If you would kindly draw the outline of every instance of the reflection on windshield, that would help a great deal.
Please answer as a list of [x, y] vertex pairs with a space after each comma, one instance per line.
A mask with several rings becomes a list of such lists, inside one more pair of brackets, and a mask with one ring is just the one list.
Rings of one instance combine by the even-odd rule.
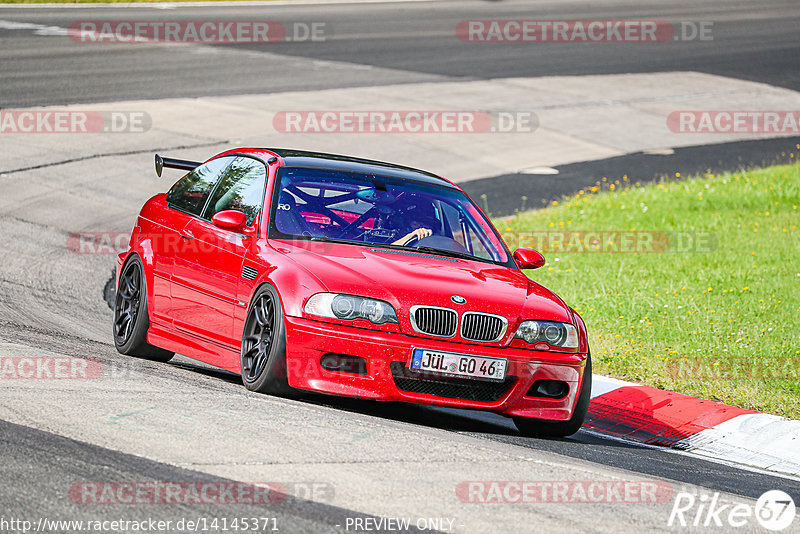
[[287, 237], [337, 240], [374, 245], [413, 247], [426, 250], [502, 263], [509, 261], [507, 251], [487, 221], [463, 192], [447, 187], [401, 180], [389, 177], [320, 169], [283, 167], [279, 172], [276, 187], [278, 201], [273, 211], [272, 237]]

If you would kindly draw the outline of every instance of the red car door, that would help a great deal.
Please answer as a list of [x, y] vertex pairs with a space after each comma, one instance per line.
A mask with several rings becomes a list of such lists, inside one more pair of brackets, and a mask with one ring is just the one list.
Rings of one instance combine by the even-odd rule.
[[[171, 289], [174, 326], [224, 347], [238, 351], [240, 340], [234, 333], [234, 312], [238, 304], [237, 287], [241, 276], [245, 253], [257, 236], [256, 226], [263, 203], [268, 170], [262, 161], [239, 155], [223, 173], [199, 218], [193, 218], [181, 231], [185, 245], [175, 253]], [[246, 216], [246, 227], [236, 231], [218, 227], [211, 222], [213, 215], [224, 210], [242, 211]]]
[[199, 166], [175, 183], [165, 197], [166, 206], [145, 214], [147, 228], [142, 228], [143, 237], [149, 240], [153, 261], [153, 300], [149, 303], [154, 322], [164, 324], [171, 327], [173, 323], [173, 311], [171, 307], [171, 287], [175, 254], [188, 244], [181, 232], [194, 218], [200, 215], [209, 197], [221, 174], [233, 161], [235, 157], [219, 157]]
[[154, 323], [172, 326], [171, 309], [171, 292], [170, 287], [174, 257], [174, 250], [181, 245], [180, 230], [191, 220], [191, 216], [165, 206], [159, 213], [158, 221], [151, 224], [149, 230], [150, 245], [152, 249], [153, 267], [153, 297], [150, 307], [152, 315], [151, 319]]

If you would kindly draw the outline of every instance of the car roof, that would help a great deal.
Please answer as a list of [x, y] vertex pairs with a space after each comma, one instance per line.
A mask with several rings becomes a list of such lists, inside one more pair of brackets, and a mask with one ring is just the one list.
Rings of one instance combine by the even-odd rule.
[[267, 148], [263, 149], [282, 157], [286, 167], [305, 167], [338, 170], [381, 175], [443, 186], [456, 189], [457, 187], [447, 180], [430, 172], [390, 163], [349, 156], [291, 149]]

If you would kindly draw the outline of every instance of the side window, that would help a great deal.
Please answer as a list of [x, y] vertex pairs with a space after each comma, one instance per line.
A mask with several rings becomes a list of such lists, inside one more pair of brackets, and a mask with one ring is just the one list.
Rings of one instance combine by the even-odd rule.
[[265, 165], [261, 162], [255, 159], [247, 157], [237, 157], [224, 172], [212, 194], [205, 211], [203, 217], [209, 220], [216, 213], [226, 210], [234, 210], [246, 213], [248, 226], [252, 224], [262, 207], [265, 191], [267, 173]]
[[221, 173], [228, 167], [235, 158], [231, 156], [217, 158], [198, 167], [186, 175], [173, 186], [167, 195], [166, 200], [173, 207], [194, 215], [200, 214], [213, 187], [217, 182]]

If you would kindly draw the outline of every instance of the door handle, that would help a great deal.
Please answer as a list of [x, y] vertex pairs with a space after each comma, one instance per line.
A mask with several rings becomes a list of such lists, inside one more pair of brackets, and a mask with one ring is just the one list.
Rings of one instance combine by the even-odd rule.
[[194, 239], [194, 238], [193, 234], [189, 231], [188, 230], [184, 230], [180, 232], [180, 236], [185, 239], [189, 240]]

